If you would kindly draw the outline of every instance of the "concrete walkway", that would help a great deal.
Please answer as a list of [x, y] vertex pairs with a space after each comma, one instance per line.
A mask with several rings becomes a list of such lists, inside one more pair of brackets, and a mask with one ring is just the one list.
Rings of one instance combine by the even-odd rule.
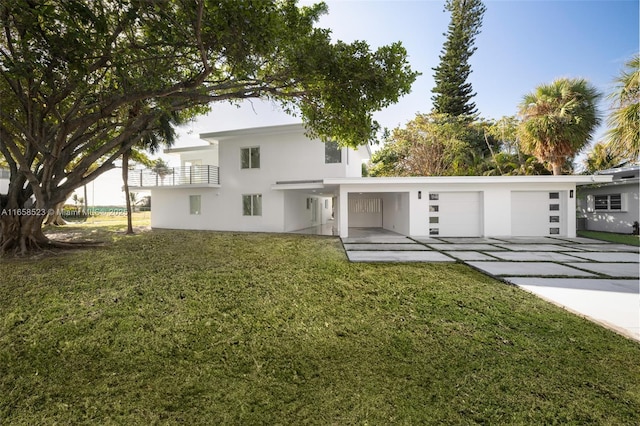
[[538, 296], [627, 336], [640, 341], [640, 248], [582, 238], [543, 237], [531, 238], [439, 238], [412, 239], [389, 231], [377, 229], [350, 229], [350, 237], [342, 239], [349, 260], [353, 262], [461, 262], [498, 279], [514, 284]]

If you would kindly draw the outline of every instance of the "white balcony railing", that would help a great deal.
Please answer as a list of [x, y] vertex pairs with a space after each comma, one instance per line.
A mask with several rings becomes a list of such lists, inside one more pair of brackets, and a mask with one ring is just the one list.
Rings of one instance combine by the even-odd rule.
[[157, 187], [176, 186], [199, 185], [208, 184], [219, 185], [219, 167], [211, 165], [195, 165], [195, 166], [154, 169], [133, 170], [129, 172], [128, 182], [131, 187]]

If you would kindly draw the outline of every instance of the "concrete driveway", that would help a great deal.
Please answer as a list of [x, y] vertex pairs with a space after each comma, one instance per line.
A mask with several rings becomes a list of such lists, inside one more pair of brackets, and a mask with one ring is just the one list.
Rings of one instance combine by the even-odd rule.
[[341, 241], [351, 262], [462, 262], [484, 273], [522, 288], [542, 298], [634, 339], [640, 341], [640, 248], [583, 238], [542, 237], [536, 238], [444, 238], [413, 239], [394, 233], [378, 229], [357, 229]]

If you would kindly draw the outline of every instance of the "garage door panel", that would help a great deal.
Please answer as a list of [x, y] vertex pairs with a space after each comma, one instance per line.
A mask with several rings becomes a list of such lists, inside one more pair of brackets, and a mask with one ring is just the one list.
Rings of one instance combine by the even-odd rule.
[[[435, 235], [451, 237], [477, 237], [482, 235], [482, 200], [480, 192], [439, 192], [437, 195], [437, 200], [430, 200], [430, 235]], [[437, 233], [433, 231], [437, 229]]]
[[534, 236], [563, 235], [566, 233], [565, 229], [565, 207], [561, 199], [559, 192], [539, 191], [513, 191], [511, 195], [511, 234], [514, 236]]

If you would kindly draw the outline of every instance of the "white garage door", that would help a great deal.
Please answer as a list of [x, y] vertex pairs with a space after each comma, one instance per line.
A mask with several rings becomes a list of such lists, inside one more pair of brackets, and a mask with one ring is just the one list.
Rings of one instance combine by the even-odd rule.
[[511, 192], [511, 214], [512, 236], [537, 236], [564, 235], [564, 203], [561, 199], [561, 192], [535, 191], [531, 191], [515, 192]]
[[431, 236], [466, 237], [477, 237], [482, 235], [482, 200], [480, 192], [438, 192], [440, 193], [429, 193], [429, 232]]

